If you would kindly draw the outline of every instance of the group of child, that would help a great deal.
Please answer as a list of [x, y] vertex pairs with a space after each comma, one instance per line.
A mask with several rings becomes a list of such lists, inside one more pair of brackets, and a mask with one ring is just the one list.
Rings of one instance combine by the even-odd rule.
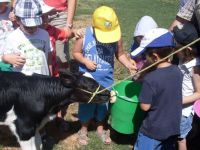
[[[141, 109], [148, 113], [147, 114], [140, 128], [134, 148], [136, 150], [146, 150], [168, 149], [166, 150], [176, 149], [176, 143], [178, 140], [178, 150], [187, 150], [187, 145], [186, 138], [191, 130], [192, 129], [192, 125], [194, 113], [193, 104], [200, 99], [200, 63], [199, 53], [197, 48], [197, 44], [195, 44], [186, 48], [174, 55], [175, 57], [166, 57], [176, 50], [198, 39], [198, 34], [193, 24], [188, 23], [182, 24], [174, 27], [172, 32], [162, 28], [157, 28], [154, 21], [152, 19], [151, 23], [142, 26], [142, 31], [146, 29], [146, 34], [141, 34], [140, 39], [137, 45], [133, 44], [131, 54], [132, 58], [141, 64], [141, 59], [143, 63], [141, 69], [151, 64], [156, 63], [154, 68], [142, 78], [142, 89], [139, 98]], [[139, 21], [147, 22], [148, 20], [146, 16]], [[155, 25], [150, 29], [149, 29], [153, 23]], [[174, 64], [171, 62], [178, 62], [178, 64]], [[174, 59], [178, 59], [178, 61], [174, 61]], [[136, 31], [138, 28], [136, 25]], [[144, 57], [146, 58], [144, 62]]]
[[[106, 88], [111, 86], [113, 82], [114, 62], [115, 58], [127, 68], [133, 74], [147, 66], [156, 63], [156, 64], [151, 70], [140, 76], [133, 79], [142, 81], [142, 89], [139, 98], [141, 109], [146, 112], [145, 117], [138, 133], [134, 148], [136, 150], [151, 150], [164, 149], [171, 150], [175, 149], [175, 142], [178, 141], [179, 149], [183, 150], [186, 149], [186, 137], [191, 129], [192, 120], [194, 113], [192, 104], [200, 98], [200, 69], [199, 67], [200, 63], [199, 54], [195, 45], [190, 46], [177, 54], [179, 64], [172, 64], [173, 57], [166, 57], [179, 48], [197, 39], [198, 35], [196, 29], [189, 23], [177, 26], [171, 31], [163, 28], [159, 28], [156, 22], [149, 16], [145, 16], [141, 18], [136, 27], [134, 35], [134, 42], [131, 47], [131, 56], [132, 60], [128, 58], [123, 49], [120, 26], [116, 13], [112, 8], [105, 6], [98, 7], [94, 12], [92, 18], [92, 25], [86, 28], [84, 35], [74, 31], [56, 28], [48, 24], [48, 16], [54, 8], [49, 6], [42, 0], [17, 0], [14, 9], [15, 20], [18, 26], [14, 27], [8, 17], [10, 10], [9, 4], [10, 0], [0, 0], [0, 24], [1, 28], [0, 39], [0, 69], [3, 71], [14, 71], [21, 72], [27, 75], [31, 75], [35, 73], [46, 75], [59, 76], [59, 65], [56, 61], [55, 40], [66, 40], [75, 36], [78, 37], [75, 42], [72, 53], [74, 59], [80, 63], [79, 70], [88, 74]], [[88, 134], [88, 127], [90, 120], [94, 118], [97, 123], [97, 136], [106, 144], [110, 144], [111, 140], [109, 130], [104, 130], [103, 124], [108, 112], [108, 103], [104, 104], [79, 104], [79, 116], [82, 126], [78, 133], [78, 142], [82, 145], [87, 145], [89, 141]]]

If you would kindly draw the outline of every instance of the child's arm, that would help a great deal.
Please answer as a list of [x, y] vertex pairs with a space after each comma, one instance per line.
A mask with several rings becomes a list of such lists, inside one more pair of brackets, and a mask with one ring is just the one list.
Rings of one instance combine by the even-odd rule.
[[49, 25], [48, 24], [48, 29], [52, 30], [50, 31], [55, 33], [53, 33], [55, 39], [58, 40], [65, 41], [69, 41], [67, 40], [71, 38], [74, 37], [74, 33], [73, 30], [68, 30], [65, 28], [59, 28]]
[[200, 66], [197, 66], [193, 68], [193, 73], [192, 78], [194, 89], [194, 93], [192, 95], [183, 97], [183, 104], [191, 103], [195, 101], [200, 99]]
[[85, 34], [85, 28], [78, 29], [74, 29], [68, 30], [65, 28], [60, 29], [55, 27], [51, 27], [56, 29], [53, 30], [55, 30], [56, 40], [61, 40], [61, 41], [70, 39], [71, 38], [75, 37], [76, 39], [83, 38]]
[[52, 62], [52, 52], [49, 52], [48, 55], [48, 65], [50, 74], [52, 77], [53, 73]]
[[144, 111], [148, 111], [150, 109], [151, 105], [151, 104], [140, 103], [140, 108]]
[[122, 40], [120, 39], [118, 42], [118, 49], [115, 55], [116, 57], [119, 61], [121, 63], [127, 68], [128, 68], [131, 74], [134, 74], [135, 73], [137, 68], [136, 65], [135, 61], [133, 60], [128, 59], [128, 58], [125, 53], [124, 53], [122, 44]]
[[14, 53], [16, 54], [11, 53], [13, 54], [6, 54], [2, 55], [1, 59], [3, 60], [1, 61], [7, 62], [5, 63], [11, 64], [16, 67], [21, 67], [25, 64], [26, 60], [24, 57], [20, 56], [20, 53]]
[[74, 45], [74, 47], [72, 51], [72, 54], [74, 58], [75, 59], [86, 66], [87, 68], [91, 70], [95, 70], [97, 66], [98, 65], [94, 62], [84, 57], [82, 53], [82, 49], [83, 39], [81, 38], [82, 39], [77, 39]]

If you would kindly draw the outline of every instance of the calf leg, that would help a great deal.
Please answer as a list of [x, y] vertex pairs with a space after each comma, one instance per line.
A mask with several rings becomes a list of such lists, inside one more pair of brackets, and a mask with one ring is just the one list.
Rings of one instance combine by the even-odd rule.
[[32, 137], [28, 140], [27, 141], [23, 141], [19, 140], [19, 144], [20, 144], [22, 150], [41, 150], [37, 148], [36, 145], [36, 139], [34, 135], [33, 137]]
[[35, 143], [37, 150], [42, 150], [43, 149], [42, 140], [39, 132], [36, 131], [35, 138]]
[[41, 137], [39, 133], [40, 132], [36, 132], [35, 136], [32, 137], [28, 140], [20, 140], [20, 138], [16, 131], [16, 127], [14, 123], [10, 123], [12, 124], [9, 124], [9, 127], [12, 132], [16, 137], [18, 141], [18, 143], [19, 143], [22, 150], [41, 150], [42, 148], [42, 144]]

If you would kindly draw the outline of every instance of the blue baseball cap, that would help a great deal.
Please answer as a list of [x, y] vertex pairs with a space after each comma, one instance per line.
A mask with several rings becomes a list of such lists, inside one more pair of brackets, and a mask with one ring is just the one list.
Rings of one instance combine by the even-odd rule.
[[141, 42], [138, 48], [131, 52], [131, 56], [134, 57], [138, 56], [139, 55], [145, 51], [147, 47], [148, 48], [154, 48], [158, 47], [156, 48], [167, 47], [175, 47], [174, 39], [173, 35], [169, 30], [162, 28], [156, 28], [151, 30], [146, 33], [141, 41]]

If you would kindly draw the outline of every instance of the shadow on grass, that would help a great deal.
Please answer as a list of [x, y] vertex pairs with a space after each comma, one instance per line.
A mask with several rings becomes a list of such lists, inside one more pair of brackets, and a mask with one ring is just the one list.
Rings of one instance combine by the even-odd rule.
[[111, 128], [110, 131], [111, 129], [111, 137], [112, 141], [116, 143], [116, 144], [125, 145], [133, 145], [134, 141], [135, 143], [136, 138], [136, 134], [122, 134], [116, 131]]
[[[110, 129], [111, 133], [111, 137], [112, 141], [111, 145], [104, 145], [100, 139], [96, 136], [96, 123], [93, 119], [90, 123], [89, 130], [89, 136], [91, 140], [88, 146], [84, 147], [82, 147], [76, 148], [82, 150], [87, 149], [101, 148], [106, 150], [107, 149], [113, 149], [118, 150], [131, 149], [133, 148], [129, 146], [134, 144], [135, 139], [135, 135], [133, 134], [128, 135], [119, 133], [114, 130], [107, 124], [105, 124], [105, 129]], [[51, 150], [55, 149], [55, 146], [60, 144], [59, 142], [66, 140], [67, 138], [76, 133], [77, 133], [81, 126], [80, 122], [78, 121], [72, 121], [68, 122], [69, 126], [69, 129], [65, 132], [60, 130], [60, 129], [56, 121], [51, 121], [53, 122], [49, 122], [41, 132], [42, 133], [46, 132], [47, 136], [43, 139], [43, 150]], [[17, 150], [19, 149], [19, 145], [16, 140], [16, 139], [11, 133], [8, 127], [2, 126], [0, 128], [0, 145], [5, 148], [6, 147]], [[75, 143], [69, 143], [73, 145]]]

